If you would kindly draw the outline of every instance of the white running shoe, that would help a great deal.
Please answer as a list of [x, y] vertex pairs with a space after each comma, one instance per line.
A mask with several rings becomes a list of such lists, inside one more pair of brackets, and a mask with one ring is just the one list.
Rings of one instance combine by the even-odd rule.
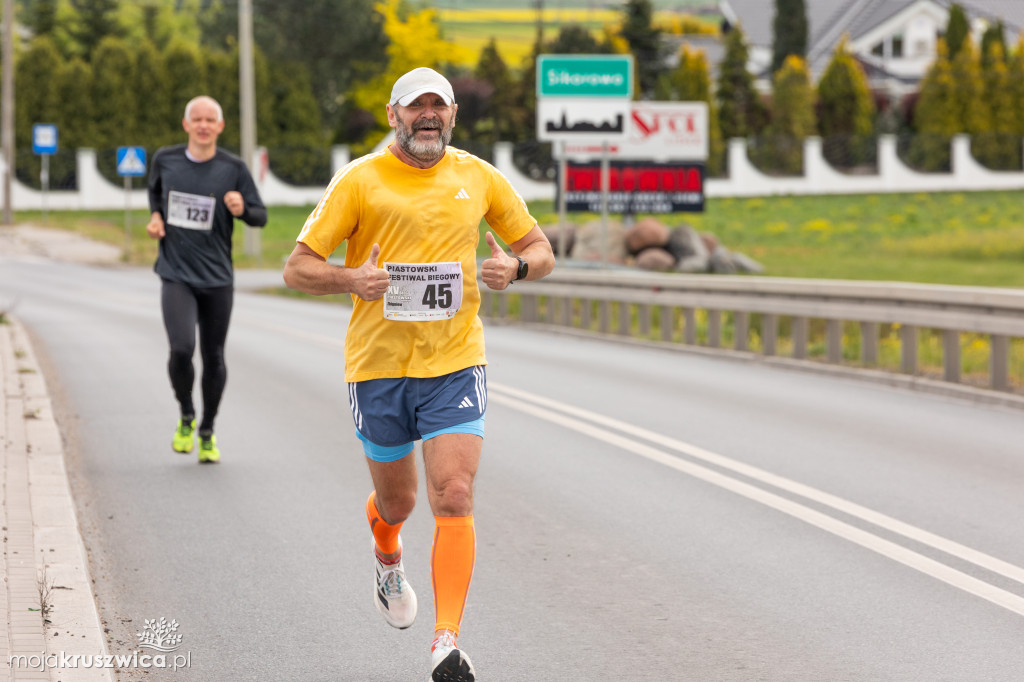
[[476, 676], [472, 663], [467, 655], [457, 647], [455, 634], [448, 630], [443, 630], [436, 638], [432, 647], [432, 672], [431, 681], [436, 682], [475, 682]]
[[386, 564], [379, 559], [374, 544], [375, 569], [374, 592], [374, 601], [378, 611], [390, 626], [400, 629], [406, 629], [412, 625], [417, 615], [417, 599], [415, 593], [407, 581], [401, 559], [396, 564]]

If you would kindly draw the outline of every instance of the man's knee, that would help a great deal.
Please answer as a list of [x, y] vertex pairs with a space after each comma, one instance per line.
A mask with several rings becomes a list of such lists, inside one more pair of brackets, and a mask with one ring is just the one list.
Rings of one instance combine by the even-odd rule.
[[169, 360], [170, 367], [180, 368], [191, 364], [193, 355], [193, 349], [186, 347], [173, 347], [170, 349]]
[[387, 523], [394, 525], [404, 522], [411, 514], [415, 506], [417, 497], [415, 489], [390, 490], [377, 488], [375, 501], [378, 511]]
[[436, 483], [434, 487], [434, 510], [436, 515], [447, 516], [467, 516], [472, 513], [473, 503], [473, 484], [472, 477], [468, 473], [460, 475], [454, 475]]

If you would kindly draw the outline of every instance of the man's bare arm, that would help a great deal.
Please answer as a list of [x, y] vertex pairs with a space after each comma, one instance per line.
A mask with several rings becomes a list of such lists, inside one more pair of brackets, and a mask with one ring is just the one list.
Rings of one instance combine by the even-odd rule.
[[322, 295], [342, 293], [353, 293], [364, 300], [371, 301], [381, 298], [387, 290], [389, 279], [386, 271], [377, 267], [380, 250], [378, 245], [374, 245], [368, 260], [358, 267], [352, 268], [328, 264], [324, 258], [305, 244], [300, 242], [296, 246], [286, 262], [283, 275], [286, 285], [290, 288], [312, 295]]

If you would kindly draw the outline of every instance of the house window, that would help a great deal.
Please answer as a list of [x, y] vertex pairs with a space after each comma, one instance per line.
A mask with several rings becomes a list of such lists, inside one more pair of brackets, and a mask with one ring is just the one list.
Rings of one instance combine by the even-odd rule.
[[903, 58], [903, 38], [902, 34], [897, 34], [892, 37], [892, 52], [891, 56], [895, 58]]
[[871, 54], [880, 57], [884, 56], [884, 43], [880, 42], [874, 46], [871, 50]]

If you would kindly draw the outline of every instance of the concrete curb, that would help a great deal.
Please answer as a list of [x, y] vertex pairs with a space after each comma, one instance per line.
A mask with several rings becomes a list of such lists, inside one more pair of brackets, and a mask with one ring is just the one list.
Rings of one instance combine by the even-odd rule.
[[[0, 325], [0, 363], [4, 389], [0, 399], [4, 421], [2, 518], [5, 538], [2, 569], [5, 586], [0, 601], [7, 625], [0, 634], [0, 654], [12, 680], [49, 680], [53, 682], [114, 681], [113, 670], [89, 664], [108, 653], [90, 579], [86, 551], [82, 541], [64, 463], [63, 443], [55, 421], [46, 383], [25, 330], [17, 320], [7, 318], [8, 324]], [[39, 608], [44, 590], [49, 608], [45, 618]], [[73, 668], [71, 656], [80, 656]]]

